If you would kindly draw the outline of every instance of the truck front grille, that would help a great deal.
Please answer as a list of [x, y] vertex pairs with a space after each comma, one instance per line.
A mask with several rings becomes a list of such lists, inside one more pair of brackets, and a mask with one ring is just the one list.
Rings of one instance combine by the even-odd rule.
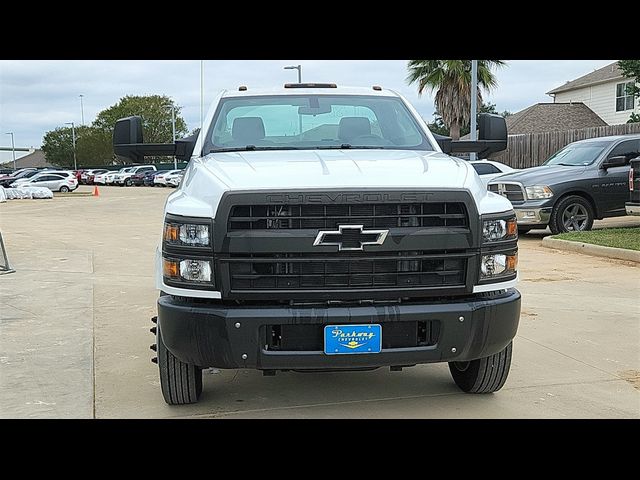
[[297, 204], [291, 205], [287, 204], [237, 205], [232, 207], [228, 222], [228, 231], [271, 229], [285, 230], [300, 229], [319, 229], [334, 228], [345, 223], [362, 225], [366, 228], [429, 227], [468, 227], [468, 216], [463, 202], [427, 202], [425, 203], [380, 203], [358, 204]]
[[228, 263], [231, 290], [312, 290], [321, 289], [326, 290], [356, 288], [360, 289], [394, 287], [406, 288], [417, 287], [464, 287], [466, 279], [467, 261], [471, 255], [463, 252], [447, 252], [402, 251], [389, 253], [345, 252], [338, 254], [279, 253], [275, 254], [234, 254], [220, 261]]
[[524, 191], [522, 187], [518, 184], [504, 183], [498, 183], [494, 184], [489, 184], [489, 191], [499, 194], [505, 197], [513, 203], [524, 202], [525, 198]]

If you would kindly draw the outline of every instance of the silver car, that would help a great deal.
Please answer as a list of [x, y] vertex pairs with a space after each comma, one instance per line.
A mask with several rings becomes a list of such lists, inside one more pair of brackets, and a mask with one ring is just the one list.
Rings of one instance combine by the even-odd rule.
[[66, 192], [72, 191], [78, 188], [78, 182], [76, 177], [72, 173], [66, 172], [44, 172], [36, 175], [23, 181], [19, 180], [11, 184], [11, 187], [46, 187], [53, 191]]

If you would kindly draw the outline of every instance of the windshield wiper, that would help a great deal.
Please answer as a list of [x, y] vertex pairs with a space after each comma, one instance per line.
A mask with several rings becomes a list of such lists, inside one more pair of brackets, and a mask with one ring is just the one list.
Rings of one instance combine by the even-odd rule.
[[347, 143], [338, 145], [320, 146], [314, 147], [316, 149], [383, 149], [387, 148], [383, 146], [359, 145], [353, 145]]
[[276, 150], [296, 150], [300, 149], [296, 147], [284, 146], [263, 146], [248, 145], [241, 147], [233, 147], [212, 149], [207, 153], [222, 153], [227, 152], [250, 151]]

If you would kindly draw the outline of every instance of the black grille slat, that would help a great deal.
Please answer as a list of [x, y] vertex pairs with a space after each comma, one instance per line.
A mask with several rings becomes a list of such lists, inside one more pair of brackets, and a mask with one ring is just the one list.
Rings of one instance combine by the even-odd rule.
[[430, 253], [417, 251], [392, 254], [375, 254], [360, 252], [337, 256], [310, 254], [276, 254], [271, 256], [251, 255], [236, 255], [221, 261], [228, 262], [232, 290], [263, 290], [335, 288], [415, 287], [459, 287], [465, 285], [468, 254], [452, 252]]
[[228, 221], [228, 231], [234, 231], [268, 229], [284, 230], [301, 229], [332, 229], [341, 224], [361, 224], [368, 228], [466, 227], [468, 227], [468, 217], [464, 204], [460, 202], [430, 202], [426, 203], [401, 203], [314, 205], [239, 205], [232, 207]]
[[[524, 202], [525, 197], [524, 192], [521, 186], [516, 184], [509, 184], [502, 183], [498, 184], [489, 184], [489, 191], [494, 192], [492, 193], [500, 194], [511, 201], [512, 202]], [[502, 195], [500, 192], [502, 189]]]

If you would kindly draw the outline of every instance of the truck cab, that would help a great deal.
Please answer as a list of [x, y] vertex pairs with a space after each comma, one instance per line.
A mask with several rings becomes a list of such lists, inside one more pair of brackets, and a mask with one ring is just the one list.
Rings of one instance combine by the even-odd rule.
[[480, 140], [454, 142], [447, 138], [435, 139], [418, 113], [402, 96], [389, 89], [339, 87], [334, 84], [291, 84], [268, 90], [241, 89], [222, 92], [213, 103], [197, 137], [170, 144], [144, 144], [140, 117], [120, 119], [114, 131], [114, 152], [135, 161], [147, 155], [174, 155], [188, 163], [180, 187], [167, 198], [156, 256], [156, 286], [160, 293], [154, 343], [163, 397], [168, 404], [194, 403], [201, 396], [203, 368], [258, 369], [271, 376], [279, 371], [360, 370], [388, 367], [395, 371], [421, 363], [448, 362], [454, 381], [466, 393], [488, 393], [500, 390], [507, 378], [520, 310], [520, 294], [517, 290], [517, 224], [512, 205], [506, 198], [488, 191], [470, 164], [447, 153], [475, 151], [484, 154], [506, 148], [506, 127], [501, 116], [480, 116]]

